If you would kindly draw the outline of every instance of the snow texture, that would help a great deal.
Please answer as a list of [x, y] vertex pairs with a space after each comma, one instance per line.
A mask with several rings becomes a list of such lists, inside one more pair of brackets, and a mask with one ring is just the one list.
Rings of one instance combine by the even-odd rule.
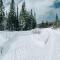
[[56, 30], [49, 28], [40, 29], [36, 28], [36, 29], [29, 31], [25, 31], [11, 32], [6, 31], [2, 32], [4, 31], [0, 32], [0, 60], [60, 60], [60, 31], [58, 30]]

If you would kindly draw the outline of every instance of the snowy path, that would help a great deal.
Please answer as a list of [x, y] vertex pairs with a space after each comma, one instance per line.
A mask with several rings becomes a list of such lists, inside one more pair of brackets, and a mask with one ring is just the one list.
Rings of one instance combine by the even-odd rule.
[[2, 52], [1, 50], [2, 54], [1, 56], [0, 54], [0, 60], [59, 60], [60, 58], [60, 33], [57, 31], [53, 30], [49, 28], [48, 29], [44, 29], [40, 30], [40, 33], [38, 34], [34, 34], [30, 32], [32, 31], [24, 32], [16, 32], [13, 36], [9, 38], [9, 40], [4, 43], [1, 47], [3, 47], [2, 51], [3, 50]]

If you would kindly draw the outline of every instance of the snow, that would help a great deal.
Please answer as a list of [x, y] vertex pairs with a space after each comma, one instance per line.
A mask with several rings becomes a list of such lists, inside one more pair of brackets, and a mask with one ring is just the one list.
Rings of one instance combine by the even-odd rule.
[[60, 60], [60, 31], [55, 29], [55, 30], [50, 28], [46, 28], [42, 29], [37, 28], [35, 29], [34, 29], [30, 31], [21, 31], [15, 32], [17, 31], [13, 32], [6, 31], [2, 32], [4, 31], [0, 32], [0, 60]]

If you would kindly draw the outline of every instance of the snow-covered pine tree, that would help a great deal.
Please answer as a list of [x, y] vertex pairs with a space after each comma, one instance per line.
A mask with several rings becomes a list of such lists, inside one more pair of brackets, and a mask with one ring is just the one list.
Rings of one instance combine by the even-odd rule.
[[16, 29], [18, 32], [19, 28], [19, 23], [18, 14], [19, 16], [18, 11], [18, 4], [17, 7], [17, 12], [16, 16], [17, 14], [16, 18], [17, 16], [16, 25]]
[[4, 1], [0, 0], [0, 30], [4, 30], [4, 26], [3, 23], [5, 14], [4, 13], [4, 9], [3, 2]]
[[34, 16], [31, 8], [31, 13], [30, 18], [31, 16], [30, 20], [31, 18], [31, 29], [34, 29], [36, 26], [36, 14], [34, 12]]
[[20, 22], [20, 29], [23, 30], [27, 30], [34, 29], [36, 26], [36, 17], [33, 15], [32, 8], [30, 14], [25, 8], [25, 2], [23, 2], [22, 7], [20, 14], [20, 20], [19, 18]]
[[30, 13], [28, 16], [26, 23], [26, 25], [25, 29], [28, 30], [32, 29], [32, 21], [33, 23], [31, 12]]
[[37, 17], [33, 16], [32, 8], [31, 10], [32, 11], [28, 14], [26, 22], [26, 26], [25, 29], [28, 30], [34, 29], [36, 26], [36, 18]]
[[32, 8], [31, 11], [28, 17], [26, 25], [26, 29], [28, 30], [33, 29], [33, 24], [34, 20], [33, 22], [33, 17]]
[[28, 19], [29, 13], [26, 11], [25, 6], [25, 2], [23, 2], [22, 7], [20, 14], [19, 21], [21, 31], [22, 30], [27, 30], [26, 24]]
[[14, 4], [15, 6], [14, 0], [11, 0], [10, 9], [10, 11], [8, 15], [7, 25], [7, 29], [11, 31], [16, 30], [17, 32], [18, 28], [18, 21], [16, 15], [15, 8]]

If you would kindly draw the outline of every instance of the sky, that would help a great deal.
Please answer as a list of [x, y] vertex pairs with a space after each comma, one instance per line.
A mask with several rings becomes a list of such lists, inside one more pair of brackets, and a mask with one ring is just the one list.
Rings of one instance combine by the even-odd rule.
[[[47, 21], [45, 20], [50, 21], [54, 21], [55, 19], [56, 12], [59, 16], [59, 10], [60, 12], [59, 8], [60, 10], [60, 6], [58, 6], [60, 3], [56, 3], [54, 2], [59, 2], [60, 0], [54, 1], [56, 0], [25, 0], [26, 3], [26, 7], [29, 12], [32, 8], [34, 13], [35, 11], [36, 13], [37, 24], [38, 23], [39, 23], [43, 21]], [[5, 10], [8, 11], [9, 11], [9, 5], [11, 0], [6, 1], [8, 0], [4, 0]], [[16, 6], [18, 2], [19, 12], [20, 12], [22, 4], [22, 3], [24, 0], [15, 0], [15, 4]], [[56, 7], [57, 5], [57, 9]], [[58, 11], [58, 12], [57, 13], [57, 11]]]

